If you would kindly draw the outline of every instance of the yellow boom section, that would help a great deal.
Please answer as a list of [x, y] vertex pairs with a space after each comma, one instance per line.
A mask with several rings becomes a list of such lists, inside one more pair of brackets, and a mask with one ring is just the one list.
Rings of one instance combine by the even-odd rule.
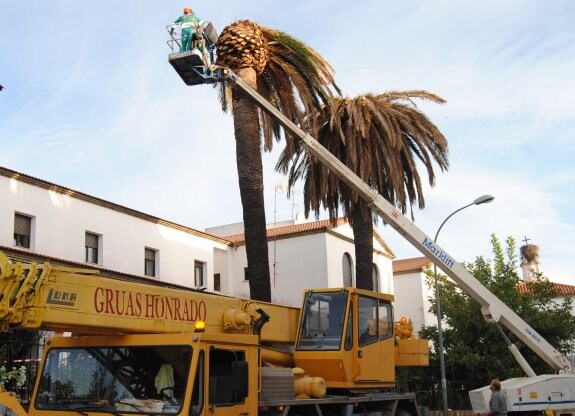
[[158, 333], [193, 332], [195, 321], [205, 321], [205, 332], [253, 334], [254, 324], [260, 315], [259, 308], [271, 317], [261, 332], [261, 341], [265, 343], [295, 343], [300, 309], [180, 288], [163, 287], [158, 285], [123, 281], [100, 276], [97, 270], [71, 268], [54, 266], [49, 263], [37, 264], [12, 263], [4, 253], [0, 252], [0, 330], [6, 331], [11, 327], [34, 329], [69, 331], [84, 334]]

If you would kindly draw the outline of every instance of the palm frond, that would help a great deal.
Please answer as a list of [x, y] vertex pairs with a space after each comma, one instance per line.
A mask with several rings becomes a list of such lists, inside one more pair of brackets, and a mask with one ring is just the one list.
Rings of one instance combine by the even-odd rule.
[[[315, 113], [313, 122], [317, 127], [317, 140], [369, 185], [404, 213], [410, 210], [413, 218], [413, 204], [424, 209], [423, 183], [418, 170], [418, 161], [423, 165], [429, 183], [433, 186], [435, 179], [434, 164], [442, 171], [448, 168], [447, 140], [439, 130], [416, 106], [416, 100], [427, 100], [441, 104], [445, 102], [440, 96], [422, 90], [392, 91], [377, 95], [366, 94], [351, 98], [330, 97], [321, 112]], [[277, 168], [290, 173], [290, 183], [299, 179], [303, 179], [306, 197], [304, 201], [306, 212], [313, 211], [318, 215], [322, 208], [327, 210], [331, 217], [337, 215], [339, 207], [348, 218], [361, 197], [321, 166], [301, 149], [293, 148], [292, 154], [285, 148]], [[297, 170], [290, 170], [285, 166], [297, 161]]]
[[[248, 20], [240, 20], [229, 25], [223, 30], [218, 41], [217, 50], [217, 64], [235, 69], [242, 67], [253, 67], [256, 71], [258, 92], [296, 124], [308, 131], [315, 131], [314, 119], [305, 116], [319, 110], [335, 95], [341, 93], [333, 78], [333, 68], [321, 55], [303, 42], [284, 32], [263, 26]], [[259, 112], [265, 150], [271, 150], [274, 142], [280, 139], [280, 124], [264, 112]], [[229, 107], [229, 101], [220, 100], [225, 111]], [[229, 89], [220, 93], [221, 97], [229, 97]], [[287, 135], [288, 146], [294, 148], [291, 138]]]

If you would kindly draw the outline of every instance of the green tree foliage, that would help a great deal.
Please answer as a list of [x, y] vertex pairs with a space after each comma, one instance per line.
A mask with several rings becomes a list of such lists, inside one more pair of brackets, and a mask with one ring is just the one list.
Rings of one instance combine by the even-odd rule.
[[[506, 343], [494, 324], [485, 321], [479, 304], [445, 276], [440, 274], [440, 294], [444, 341], [446, 374], [449, 406], [456, 409], [470, 408], [468, 391], [487, 385], [492, 378], [506, 379], [525, 375], [509, 351]], [[516, 243], [512, 237], [506, 238], [505, 248], [493, 234], [491, 238], [493, 260], [480, 256], [467, 267], [476, 278], [528, 323], [553, 346], [566, 355], [574, 353], [575, 337], [575, 317], [572, 313], [572, 299], [557, 300], [555, 286], [541, 275], [527, 284], [527, 292], [518, 290], [521, 280], [518, 270]], [[554, 370], [519, 340], [507, 328], [501, 327], [507, 336], [517, 347], [537, 374], [553, 374]], [[419, 332], [421, 337], [431, 339], [437, 346], [437, 326], [430, 326]], [[430, 358], [430, 368], [439, 375], [439, 355], [432, 352]], [[429, 392], [428, 381], [421, 380], [416, 390]], [[436, 303], [434, 295], [430, 312], [435, 313]], [[429, 285], [433, 288], [433, 279], [430, 273]], [[433, 387], [440, 396], [439, 384]], [[440, 399], [435, 405], [441, 406]]]

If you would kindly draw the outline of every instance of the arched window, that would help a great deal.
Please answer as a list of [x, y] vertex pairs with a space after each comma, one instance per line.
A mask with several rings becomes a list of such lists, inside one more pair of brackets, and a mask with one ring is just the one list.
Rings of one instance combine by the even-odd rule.
[[343, 256], [342, 259], [343, 284], [344, 287], [353, 287], [353, 261], [350, 254], [346, 252]]
[[380, 291], [380, 280], [379, 271], [377, 266], [374, 262], [373, 264], [372, 271], [373, 291], [378, 292]]

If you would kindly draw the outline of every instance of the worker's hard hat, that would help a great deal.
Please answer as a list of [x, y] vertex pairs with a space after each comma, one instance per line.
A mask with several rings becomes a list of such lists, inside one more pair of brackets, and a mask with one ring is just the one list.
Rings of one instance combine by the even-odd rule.
[[408, 321], [406, 317], [402, 317], [400, 320], [400, 321], [402, 324], [406, 324]]
[[192, 12], [192, 9], [187, 7], [183, 9], [183, 12], [184, 14], [189, 11], [190, 12]]

